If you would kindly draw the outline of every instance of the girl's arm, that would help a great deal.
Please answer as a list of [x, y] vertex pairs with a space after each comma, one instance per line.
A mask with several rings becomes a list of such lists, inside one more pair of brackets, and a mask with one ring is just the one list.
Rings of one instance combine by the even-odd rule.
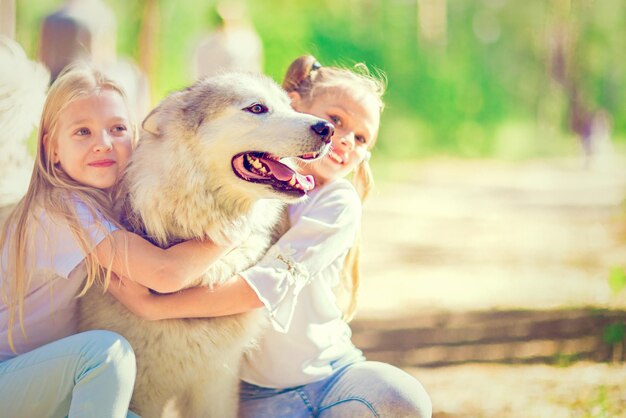
[[161, 249], [138, 235], [124, 230], [115, 230], [95, 247], [94, 251], [99, 264], [105, 268], [110, 266], [112, 271], [119, 276], [128, 278], [161, 293], [173, 292], [185, 287], [204, 273], [216, 260], [229, 251], [231, 247], [224, 247], [218, 246], [209, 240], [191, 240], [173, 246], [167, 249]]
[[223, 316], [246, 312], [264, 306], [256, 294], [241, 276], [235, 276], [219, 287], [211, 289], [206, 287], [196, 287], [183, 290], [179, 292], [165, 295], [155, 295], [146, 287], [131, 280], [114, 278], [109, 286], [108, 291], [134, 314], [148, 320], [154, 320], [184, 318], [199, 318]]
[[239, 273], [259, 297], [268, 310], [270, 320], [274, 329], [283, 332], [289, 329], [298, 301], [298, 296], [301, 290], [313, 282], [329, 290], [339, 282], [342, 266], [349, 249], [353, 246], [360, 225], [361, 213], [361, 202], [353, 186], [345, 180], [341, 179], [324, 187], [291, 213], [292, 219], [292, 226], [270, 249], [257, 264]]
[[287, 329], [291, 320], [298, 293], [308, 280], [334, 261], [352, 245], [360, 220], [360, 201], [352, 187], [347, 182], [345, 186], [336, 185], [334, 190], [317, 197], [314, 205], [301, 215], [298, 221], [283, 235], [258, 264], [233, 277], [225, 284], [213, 289], [202, 287], [187, 289], [172, 295], [153, 295], [144, 287], [125, 279], [124, 284], [112, 283], [109, 291], [134, 313], [147, 319], [159, 319], [224, 316], [244, 312], [265, 305], [275, 326], [279, 329]]

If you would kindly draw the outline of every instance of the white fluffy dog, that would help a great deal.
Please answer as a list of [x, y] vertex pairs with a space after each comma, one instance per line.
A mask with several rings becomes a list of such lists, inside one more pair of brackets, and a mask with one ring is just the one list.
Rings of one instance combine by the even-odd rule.
[[[239, 73], [222, 75], [200, 81], [189, 88], [169, 95], [143, 122], [143, 132], [124, 179], [128, 192], [126, 200], [126, 220], [132, 229], [164, 247], [183, 240], [208, 237], [217, 243], [241, 242], [237, 248], [220, 259], [196, 284], [206, 286], [218, 285], [258, 260], [270, 245], [272, 230], [282, 210], [283, 202], [293, 202], [302, 198], [313, 185], [310, 178], [301, 176], [279, 160], [285, 157], [314, 158], [325, 151], [332, 135], [332, 125], [314, 117], [292, 111], [287, 95], [267, 77]], [[134, 348], [138, 363], [138, 374], [131, 409], [147, 418], [168, 416], [229, 418], [236, 416], [238, 401], [238, 369], [243, 352], [249, 347], [265, 322], [262, 311], [213, 319], [145, 321], [130, 313], [110, 296], [95, 290], [81, 300], [81, 329], [111, 329], [125, 336]]]

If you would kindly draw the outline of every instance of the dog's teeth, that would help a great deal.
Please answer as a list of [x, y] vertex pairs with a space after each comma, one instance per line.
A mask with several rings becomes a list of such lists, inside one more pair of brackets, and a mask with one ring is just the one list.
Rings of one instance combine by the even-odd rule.
[[246, 159], [249, 164], [254, 168], [264, 173], [266, 173], [266, 169], [264, 167], [262, 162], [257, 158], [253, 157], [249, 155], [246, 155]]
[[296, 181], [295, 175], [292, 175], [292, 177], [290, 181], [289, 180], [289, 185], [293, 187], [294, 186], [297, 184]]

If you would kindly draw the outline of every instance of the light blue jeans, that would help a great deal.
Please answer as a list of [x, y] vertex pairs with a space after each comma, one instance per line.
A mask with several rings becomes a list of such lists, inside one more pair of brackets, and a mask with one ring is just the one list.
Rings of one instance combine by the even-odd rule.
[[105, 418], [136, 416], [128, 411], [136, 374], [136, 365], [134, 353], [128, 342], [121, 336], [113, 332], [97, 330], [73, 335], [43, 346], [0, 363], [0, 415], [7, 418], [38, 417], [101, 417]]
[[430, 418], [432, 414], [432, 405], [429, 397], [420, 383], [409, 374], [389, 364], [369, 361], [359, 361], [339, 369], [331, 376], [323, 380], [302, 386], [285, 389], [274, 389], [261, 387], [242, 382], [240, 386], [240, 418], [309, 418], [313, 417], [326, 418], [374, 417], [395, 418]]

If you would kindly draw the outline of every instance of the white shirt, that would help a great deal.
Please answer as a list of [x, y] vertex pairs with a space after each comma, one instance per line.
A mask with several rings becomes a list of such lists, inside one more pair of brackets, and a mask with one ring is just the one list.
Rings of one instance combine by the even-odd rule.
[[[34, 266], [32, 278], [24, 302], [24, 326], [26, 338], [22, 333], [17, 317], [13, 328], [12, 337], [18, 354], [24, 353], [46, 344], [77, 332], [77, 301], [76, 296], [82, 287], [86, 272], [84, 260], [86, 256], [65, 220], [51, 219], [43, 209], [35, 209], [28, 234], [26, 261], [28, 266]], [[86, 207], [82, 202], [77, 202], [77, 213], [81, 224], [90, 239], [90, 245], [93, 249], [106, 236], [118, 228], [100, 216], [96, 223]], [[8, 326], [8, 313], [7, 306], [0, 302], [0, 362], [16, 356], [9, 346], [7, 338]], [[7, 249], [2, 255], [2, 265], [0, 265], [0, 286], [6, 275], [5, 268], [7, 256]]]
[[342, 320], [342, 311], [338, 308], [333, 288], [339, 284], [340, 276], [346, 254], [353, 245], [360, 224], [361, 212], [361, 203], [356, 192], [350, 183], [343, 179], [339, 179], [309, 193], [309, 198], [304, 202], [290, 207], [289, 212], [291, 227], [268, 252], [259, 263], [241, 274], [255, 291], [269, 312], [273, 327], [267, 330], [256, 349], [247, 354], [244, 359], [241, 376], [244, 381], [260, 386], [274, 388], [292, 387], [320, 380], [330, 375], [338, 367], [360, 357], [362, 353], [351, 343], [351, 331], [347, 323]]

